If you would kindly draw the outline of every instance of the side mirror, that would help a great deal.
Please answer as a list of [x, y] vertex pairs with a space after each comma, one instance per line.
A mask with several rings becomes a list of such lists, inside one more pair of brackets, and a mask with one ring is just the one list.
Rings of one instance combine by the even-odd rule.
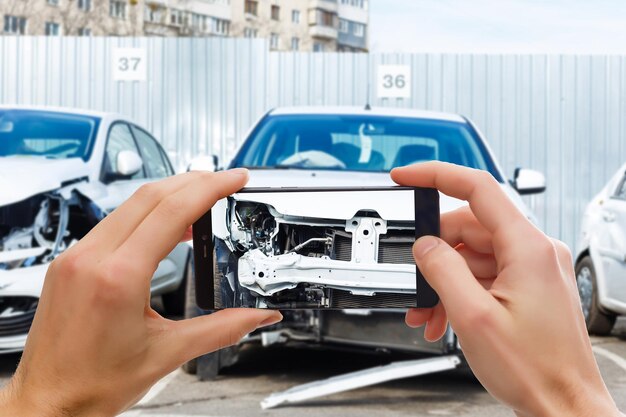
[[129, 150], [124, 150], [117, 153], [116, 164], [116, 170], [115, 174], [120, 177], [130, 177], [138, 172], [142, 169], [143, 163], [142, 159], [136, 152]]
[[546, 188], [546, 181], [545, 177], [541, 172], [529, 169], [520, 168], [516, 168], [514, 175], [514, 179], [512, 182], [513, 187], [515, 188], [520, 195], [536, 194], [544, 192]]
[[219, 159], [217, 155], [212, 155], [210, 156], [202, 156], [194, 158], [187, 167], [187, 171], [205, 171], [214, 172], [218, 170], [219, 164]]

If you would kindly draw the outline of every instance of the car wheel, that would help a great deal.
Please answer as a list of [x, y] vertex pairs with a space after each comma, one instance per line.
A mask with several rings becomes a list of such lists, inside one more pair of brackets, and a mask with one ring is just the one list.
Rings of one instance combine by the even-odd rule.
[[[193, 259], [190, 254], [185, 271], [185, 301], [184, 318], [187, 319], [199, 316], [199, 310], [196, 303], [195, 296], [195, 284], [193, 268]], [[197, 370], [197, 358], [195, 358], [183, 364], [182, 369], [189, 374], [196, 374]]]
[[585, 320], [587, 328], [590, 334], [601, 335], [606, 335], [610, 334], [616, 320], [616, 316], [612, 314], [602, 311], [598, 303], [597, 284], [594, 266], [590, 257], [586, 255], [576, 266], [576, 278], [578, 290], [581, 302], [581, 306]]
[[[220, 371], [223, 367], [230, 366], [236, 363], [238, 359], [239, 346], [232, 346], [218, 351], [209, 353], [189, 361], [182, 366], [182, 369], [189, 374], [196, 374], [200, 380], [206, 381], [215, 379], [219, 375]], [[196, 317], [202, 314], [202, 310], [196, 305], [195, 288], [195, 283], [193, 269], [193, 263], [190, 259], [189, 266], [185, 269], [188, 271], [186, 279], [185, 316], [186, 319]], [[219, 270], [214, 253], [214, 276], [217, 280], [223, 278], [223, 273]], [[232, 305], [227, 305], [223, 307], [229, 307]]]
[[[186, 307], [187, 286], [189, 279], [192, 254], [190, 250], [183, 275], [183, 277], [179, 286], [176, 290], [162, 295], [163, 304], [166, 314], [170, 316], [176, 316], [180, 317], [184, 316]], [[191, 278], [192, 282], [193, 278]]]

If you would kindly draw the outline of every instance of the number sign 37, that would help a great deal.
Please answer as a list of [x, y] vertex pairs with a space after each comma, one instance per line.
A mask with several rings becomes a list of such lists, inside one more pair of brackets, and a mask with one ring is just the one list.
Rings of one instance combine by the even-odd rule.
[[114, 81], [145, 81], [147, 77], [146, 54], [146, 50], [142, 48], [117, 48], [113, 50], [112, 72]]

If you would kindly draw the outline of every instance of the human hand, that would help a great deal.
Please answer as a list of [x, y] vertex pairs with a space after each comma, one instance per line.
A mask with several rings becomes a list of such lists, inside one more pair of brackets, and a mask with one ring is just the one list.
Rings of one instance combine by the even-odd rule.
[[189, 239], [189, 226], [220, 199], [235, 192], [244, 186], [248, 177], [247, 170], [238, 169], [219, 173], [194, 172], [176, 176], [143, 186], [129, 200], [108, 216], [77, 244], [58, 257], [49, 267], [40, 301], [19, 367], [9, 384], [0, 394], [0, 416], [113, 416], [130, 407], [159, 379], [192, 358], [238, 342], [243, 336], [259, 327], [279, 321], [282, 317], [278, 311], [247, 309], [231, 309], [184, 321], [173, 321], [163, 318], [150, 307], [150, 280], [160, 261], [184, 238]]
[[457, 336], [464, 355], [477, 378], [494, 397], [512, 408], [521, 416], [621, 416], [604, 384], [593, 355], [580, 306], [571, 255], [566, 245], [548, 237], [530, 223], [505, 194], [495, 179], [487, 172], [439, 162], [429, 162], [396, 169], [391, 172], [392, 179], [400, 185], [438, 188], [444, 194], [469, 202], [469, 206], [441, 215], [441, 239], [423, 236], [414, 245], [413, 252], [418, 266], [430, 284], [440, 296], [440, 303], [432, 309], [410, 309], [405, 320], [409, 326], [416, 327], [426, 324], [425, 337], [434, 342], [446, 332], [448, 318]]

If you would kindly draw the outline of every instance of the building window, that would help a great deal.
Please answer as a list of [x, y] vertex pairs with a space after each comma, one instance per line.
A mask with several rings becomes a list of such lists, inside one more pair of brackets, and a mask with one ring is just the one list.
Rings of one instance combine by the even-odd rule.
[[245, 13], [248, 14], [256, 16], [258, 15], [258, 1], [254, 0], [245, 0]]
[[90, 28], [83, 27], [78, 29], [78, 36], [83, 36], [85, 37], [92, 36], [92, 32]]
[[300, 23], [300, 11], [298, 10], [292, 10], [292, 22], [298, 24]]
[[341, 3], [346, 5], [350, 5], [355, 7], [364, 8], [365, 6], [365, 0], [341, 0]]
[[280, 20], [280, 7], [276, 5], [272, 5], [271, 8], [271, 19], [276, 21]]
[[24, 35], [26, 31], [25, 32], [26, 26], [26, 18], [9, 15], [4, 15], [4, 32], [8, 34]]
[[354, 22], [353, 25], [353, 34], [357, 37], [363, 37], [365, 32], [365, 26], [362, 24]]
[[47, 4], [54, 6], [58, 6], [59, 4], [59, 0], [47, 0]]
[[151, 6], [146, 6], [144, 14], [144, 21], [152, 23], [160, 23], [164, 22], [164, 18], [166, 10], [165, 8], [159, 6], [149, 5]]
[[342, 33], [348, 33], [349, 31], [349, 21], [344, 19], [339, 19], [339, 31]]
[[247, 38], [257, 38], [258, 34], [258, 31], [259, 30], [247, 27], [245, 28], [244, 29], [244, 37]]
[[171, 9], [170, 12], [170, 24], [174, 26], [184, 26], [186, 23], [186, 17], [184, 11], [177, 9]]
[[336, 15], [330, 12], [318, 9], [317, 12], [317, 24], [321, 26], [334, 27], [335, 27], [335, 17]]
[[315, 42], [313, 46], [313, 52], [323, 52], [324, 50], [324, 44], [319, 42]]
[[270, 48], [275, 50], [278, 49], [279, 49], [279, 35], [276, 33], [271, 33], [270, 38]]
[[229, 32], [230, 22], [227, 20], [212, 18], [212, 27], [211, 29], [212, 33], [219, 35], [228, 36]]
[[126, 19], [126, 3], [125, 1], [115, 0], [110, 0], [110, 16], [120, 19]]
[[300, 39], [297, 37], [292, 37], [291, 40], [291, 50], [294, 51], [298, 51], [299, 49]]
[[60, 25], [58, 23], [52, 22], [46, 22], [45, 25], [45, 35], [48, 36], [57, 36], [61, 35]]
[[77, 4], [79, 9], [87, 12], [91, 10], [91, 0], [78, 0]]

